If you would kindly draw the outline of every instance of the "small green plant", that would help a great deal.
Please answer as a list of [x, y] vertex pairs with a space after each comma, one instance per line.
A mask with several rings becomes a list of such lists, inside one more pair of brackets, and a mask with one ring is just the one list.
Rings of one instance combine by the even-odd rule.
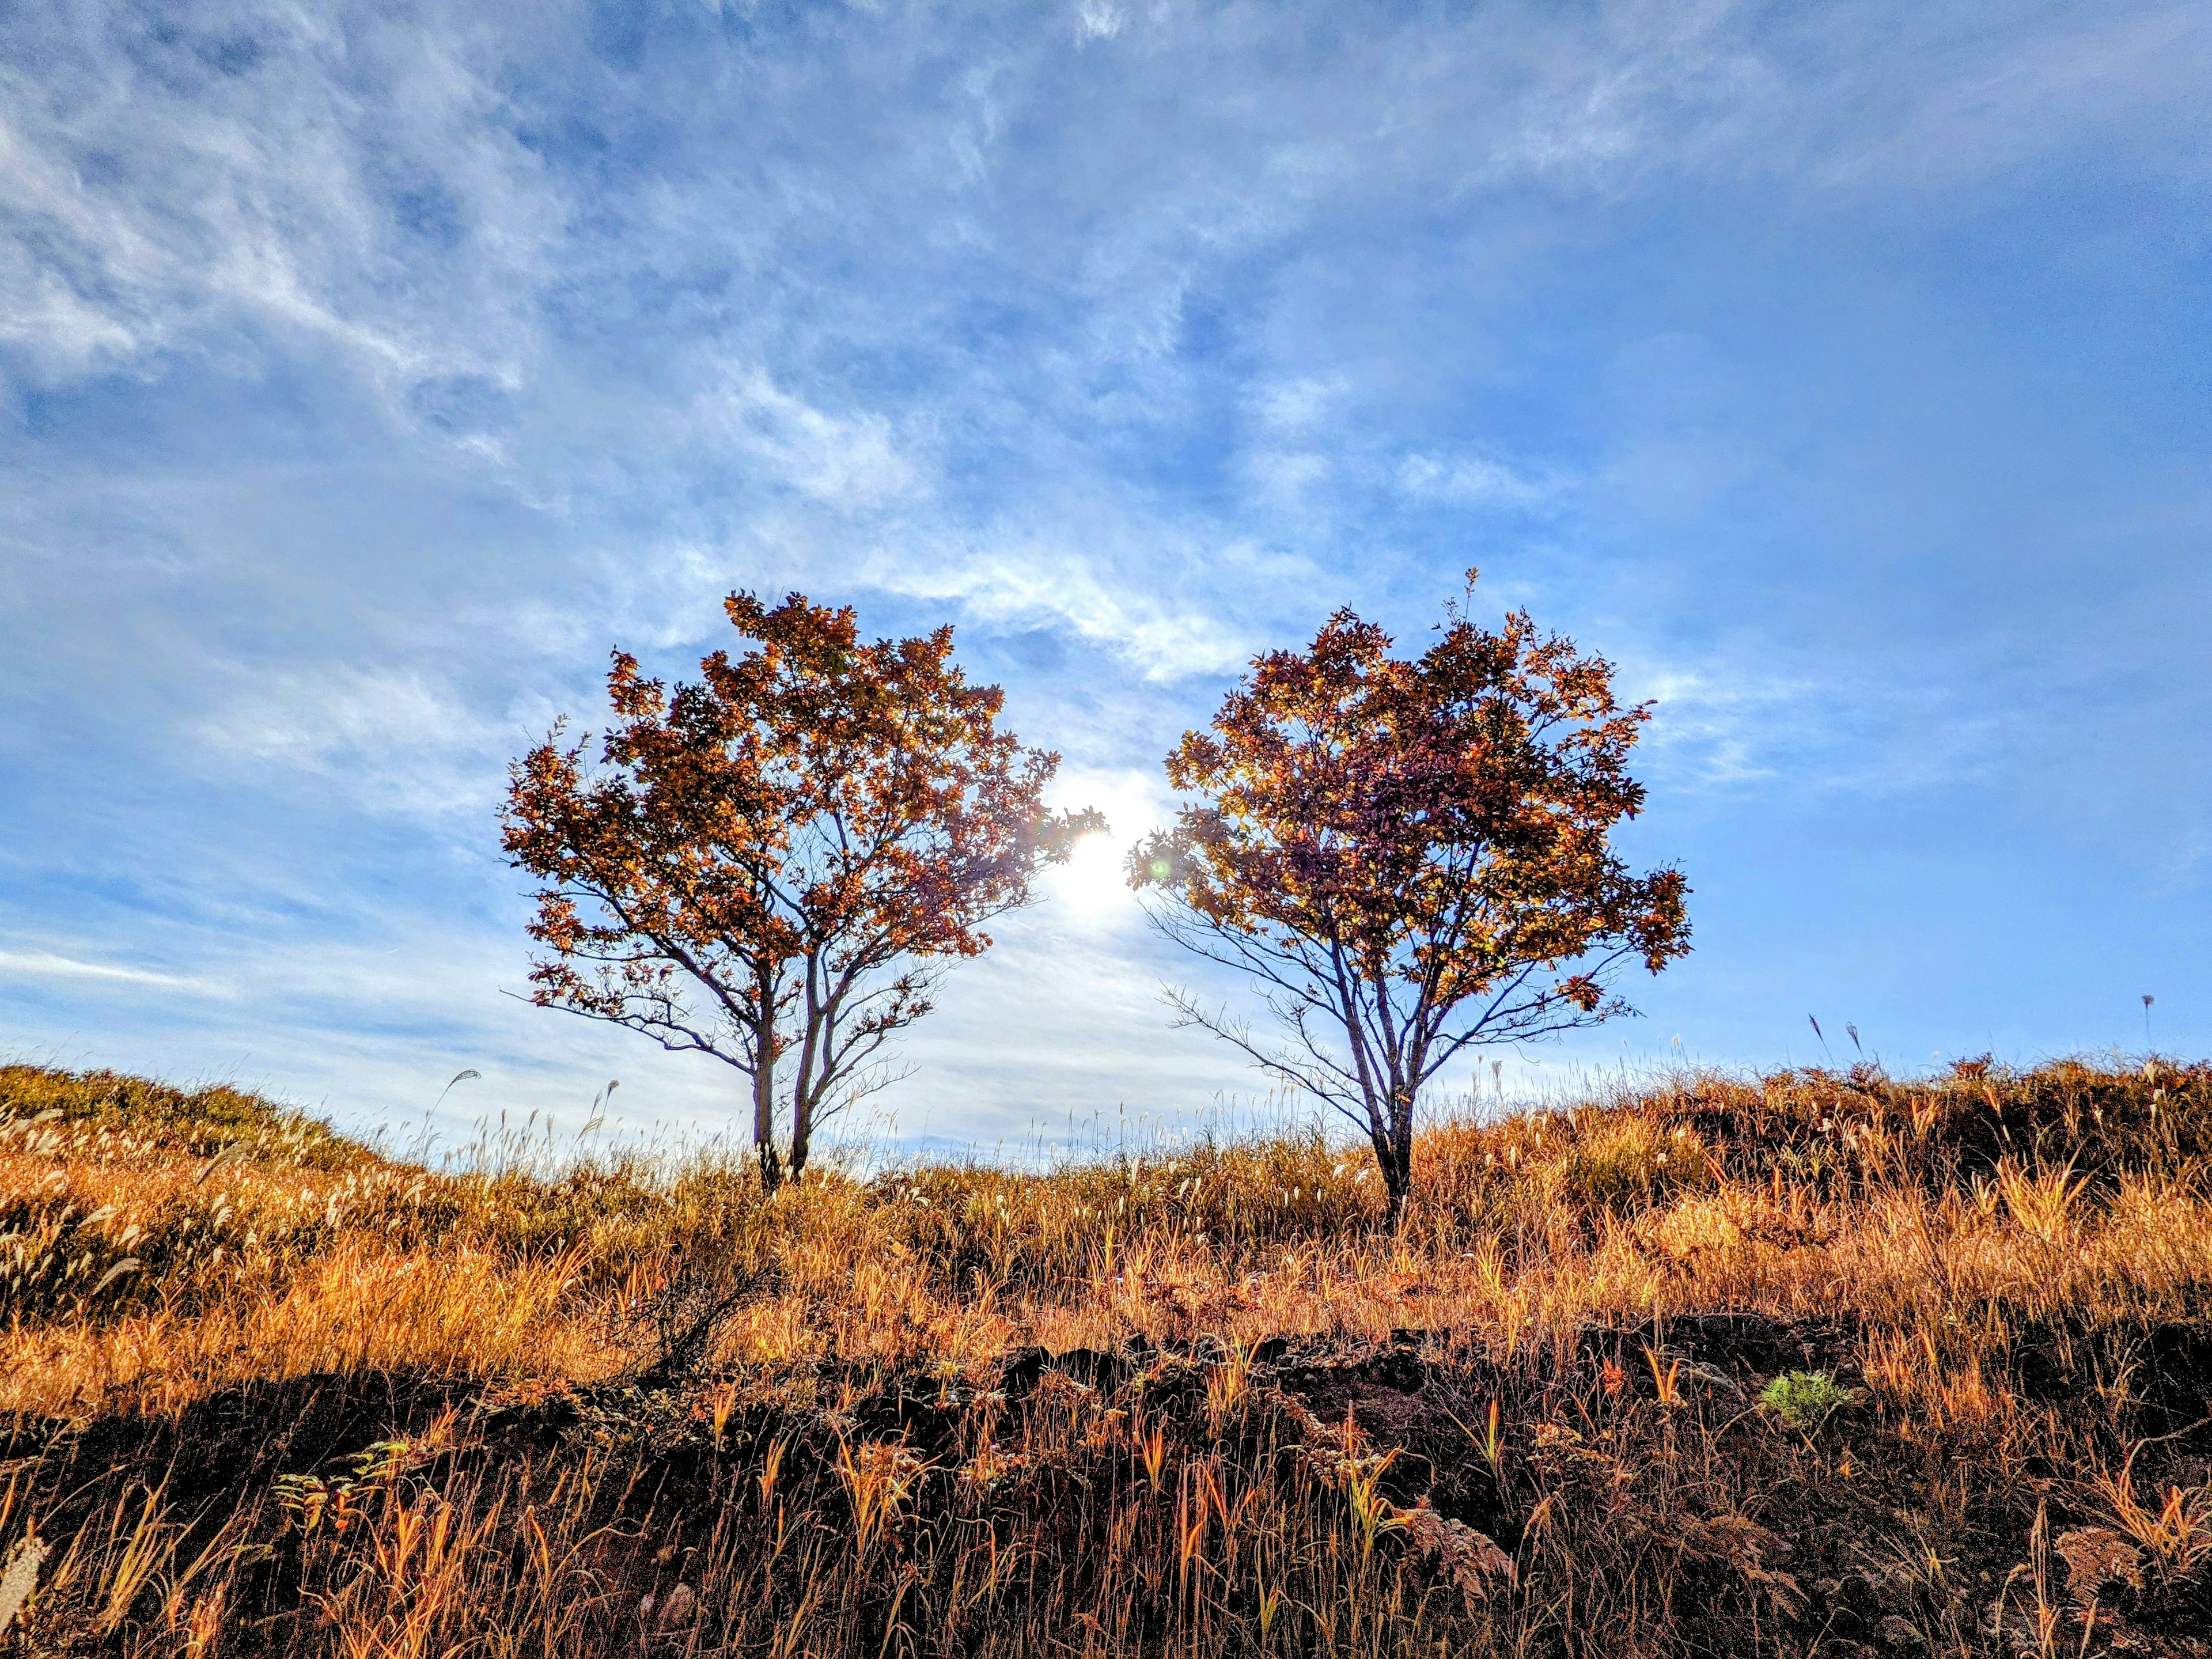
[[1760, 1392], [1759, 1405], [1790, 1427], [1808, 1435], [1816, 1431], [1838, 1409], [1854, 1404], [1860, 1397], [1859, 1391], [1842, 1386], [1826, 1370], [1806, 1372], [1791, 1370], [1776, 1377]]

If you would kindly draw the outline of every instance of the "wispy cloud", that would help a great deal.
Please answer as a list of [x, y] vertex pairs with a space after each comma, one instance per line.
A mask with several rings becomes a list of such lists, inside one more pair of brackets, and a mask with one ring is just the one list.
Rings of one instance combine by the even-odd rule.
[[0, 973], [35, 982], [56, 980], [86, 980], [205, 994], [216, 988], [204, 980], [112, 962], [94, 960], [52, 951], [21, 951], [0, 949]]
[[[21, 21], [0, 70], [0, 337], [16, 346], [16, 369], [51, 384], [108, 370], [143, 374], [162, 359], [199, 358], [222, 371], [250, 373], [325, 352], [397, 422], [451, 428], [454, 388], [472, 384], [512, 392], [530, 374], [540, 349], [535, 315], [540, 287], [558, 268], [548, 257], [569, 215], [568, 196], [512, 122], [488, 39], [434, 17], [404, 18], [369, 8], [279, 11], [217, 2], [186, 7], [159, 22], [131, 7], [77, 3]], [[496, 444], [464, 424], [452, 441], [481, 453]]]
[[977, 623], [1004, 628], [1048, 626], [1108, 647], [1151, 679], [1167, 680], [1232, 669], [1250, 653], [1245, 638], [1228, 622], [1215, 596], [1222, 580], [1249, 562], [1249, 550], [1232, 545], [1209, 550], [1186, 546], [1186, 562], [1206, 572], [1200, 580], [1188, 580], [1155, 552], [1119, 564], [1088, 556], [1074, 532], [1050, 538], [992, 531], [953, 555], [917, 560], [911, 546], [877, 555], [863, 570], [868, 584], [905, 597], [956, 603]]
[[756, 367], [737, 376], [728, 392], [710, 402], [704, 418], [737, 451], [763, 462], [772, 476], [817, 500], [848, 513], [912, 503], [927, 494], [924, 471], [897, 447], [885, 417], [871, 411], [834, 416], [778, 388], [765, 371]]
[[[0, 922], [70, 969], [7, 969], [30, 1030], [76, 1030], [56, 988], [77, 987], [212, 1066], [251, 1048], [303, 1085], [403, 1101], [466, 1043], [529, 1088], [619, 1051], [494, 996], [521, 960], [514, 892], [489, 827], [504, 759], [562, 710], [592, 710], [611, 644], [688, 673], [732, 587], [804, 588], [888, 629], [951, 619], [1004, 669], [1030, 738], [1119, 799], [1249, 657], [1349, 602], [1413, 641], [1464, 572], [1613, 657], [1658, 707], [1649, 825], [1799, 812], [1878, 844], [1900, 800], [2026, 799], [2079, 827], [2092, 799], [2160, 802], [2099, 823], [2113, 870], [2190, 867], [2204, 784], [2173, 734], [2202, 729], [2212, 687], [2174, 641], [2203, 632], [2203, 274], [2183, 227], [2204, 222], [2212, 51], [2201, 8], [2015, 13], [1879, 0], [1808, 9], [1620, 0], [1577, 9], [1133, 4], [1085, 0], [1018, 16], [933, 7], [538, 9], [198, 0], [162, 9], [71, 0], [11, 14], [0, 52]], [[1228, 1087], [1194, 1050], [1159, 1047], [1150, 947], [1064, 895], [1065, 928], [1040, 913], [960, 990], [912, 1088], [945, 1106]], [[192, 1036], [181, 963], [235, 990], [219, 1031]], [[1795, 891], [1783, 848], [1735, 890]], [[1751, 898], [1734, 935], [1784, 959]], [[407, 977], [422, 951], [440, 957], [434, 995]], [[678, 1066], [666, 1100], [716, 1098]], [[1711, 1030], [1755, 1020], [1716, 998]], [[1083, 1078], [1036, 1077], [1064, 1050]]]
[[1407, 457], [1399, 467], [1399, 481], [1404, 491], [1418, 498], [1455, 504], [1533, 511], [1557, 502], [1568, 486], [1556, 476], [1529, 476], [1490, 457], [1474, 453], [1445, 457], [1416, 453]]
[[225, 759], [256, 769], [289, 769], [331, 781], [362, 810], [485, 817], [497, 799], [504, 770], [498, 742], [504, 734], [419, 671], [375, 671], [335, 666], [311, 673], [289, 672], [258, 677], [196, 726], [193, 732], [210, 759]]
[[2009, 39], [1979, 35], [1932, 45], [1929, 76], [1903, 85], [1865, 89], [1875, 118], [1848, 131], [1832, 128], [1820, 176], [1832, 184], [1931, 187], [2019, 165], [2030, 158], [2079, 146], [2094, 134], [2120, 143], [2143, 167], [2202, 174], [2212, 163], [2212, 142], [2185, 111], [2212, 69], [2212, 22], [2197, 5], [2167, 5], [2056, 15], [2054, 27]]

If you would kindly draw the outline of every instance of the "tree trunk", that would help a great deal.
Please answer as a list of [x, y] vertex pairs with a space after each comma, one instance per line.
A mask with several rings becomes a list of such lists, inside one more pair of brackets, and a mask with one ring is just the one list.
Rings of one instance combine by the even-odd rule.
[[1401, 1226], [1410, 1191], [1411, 1153], [1410, 1133], [1401, 1139], [1395, 1121], [1385, 1125], [1370, 1115], [1370, 1142], [1386, 1193], [1386, 1223], [1394, 1233]]
[[789, 1177], [795, 1185], [800, 1183], [810, 1150], [813, 1101], [795, 1091], [793, 1113], [793, 1125], [788, 1169]]
[[1381, 1160], [1387, 1198], [1386, 1220], [1389, 1229], [1394, 1234], [1402, 1227], [1411, 1188], [1411, 1147], [1401, 1146], [1393, 1142], [1388, 1158]]
[[1388, 1223], [1394, 1234], [1401, 1229], [1412, 1187], [1413, 1126], [1411, 1100], [1393, 1099], [1390, 1103], [1387, 1136], [1377, 1138], [1378, 1162], [1382, 1164], [1388, 1201]]
[[764, 1021], [757, 1036], [755, 1051], [753, 1133], [764, 1193], [773, 1194], [781, 1183], [783, 1170], [774, 1143], [774, 1035], [772, 1024]]

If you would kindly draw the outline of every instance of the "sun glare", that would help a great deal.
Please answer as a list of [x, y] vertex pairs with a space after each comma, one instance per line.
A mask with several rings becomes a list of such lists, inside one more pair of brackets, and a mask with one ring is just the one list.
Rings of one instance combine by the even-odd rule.
[[1135, 900], [1128, 887], [1123, 865], [1125, 849], [1119, 836], [1109, 833], [1086, 835], [1075, 844], [1068, 863], [1054, 872], [1054, 898], [1086, 920], [1103, 920], [1125, 910], [1133, 912]]
[[1143, 774], [1091, 772], [1063, 774], [1051, 803], [1057, 807], [1096, 806], [1104, 813], [1109, 827], [1107, 832], [1085, 836], [1075, 843], [1069, 860], [1046, 877], [1048, 894], [1054, 908], [1079, 923], [1096, 926], [1133, 919], [1139, 913], [1135, 896], [1128, 887], [1124, 862], [1129, 848], [1161, 823], [1167, 810], [1158, 786]]

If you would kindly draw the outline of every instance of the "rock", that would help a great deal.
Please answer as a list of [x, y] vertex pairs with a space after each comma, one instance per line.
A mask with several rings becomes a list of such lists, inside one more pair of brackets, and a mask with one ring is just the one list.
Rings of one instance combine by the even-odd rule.
[[671, 1590], [662, 1605], [657, 1623], [664, 1629], [676, 1628], [689, 1620], [696, 1607], [697, 1596], [689, 1585], [679, 1581]]
[[1000, 1389], [1009, 1400], [1023, 1399], [1033, 1391], [1049, 1358], [1047, 1350], [1040, 1346], [1024, 1346], [1012, 1351], [1007, 1357], [1001, 1376]]
[[1048, 1363], [1051, 1369], [1087, 1387], [1103, 1391], [1111, 1390], [1125, 1380], [1132, 1368], [1130, 1362], [1115, 1354], [1094, 1350], [1077, 1349], [1053, 1357]]

